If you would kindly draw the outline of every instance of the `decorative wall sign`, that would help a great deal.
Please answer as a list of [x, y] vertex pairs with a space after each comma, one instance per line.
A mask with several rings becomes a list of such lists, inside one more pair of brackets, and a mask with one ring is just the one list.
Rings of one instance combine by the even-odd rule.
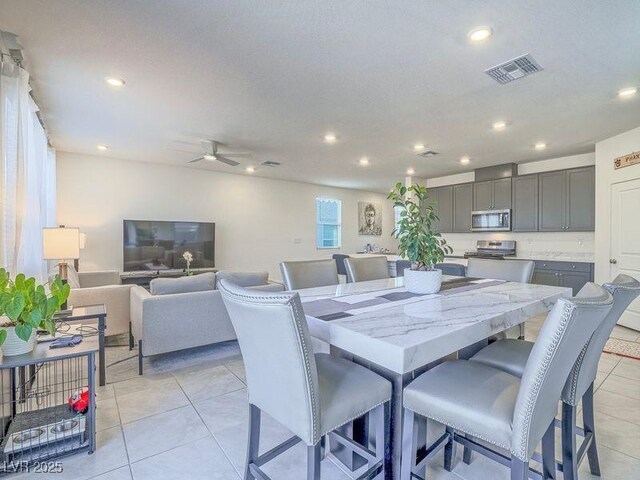
[[614, 169], [618, 169], [636, 164], [640, 164], [640, 150], [614, 159]]
[[382, 205], [377, 203], [363, 202], [358, 202], [358, 227], [359, 235], [376, 236], [382, 236]]

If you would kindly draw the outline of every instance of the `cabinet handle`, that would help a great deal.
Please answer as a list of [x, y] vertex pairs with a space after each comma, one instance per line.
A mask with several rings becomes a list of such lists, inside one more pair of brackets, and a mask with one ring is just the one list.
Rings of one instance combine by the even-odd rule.
[[572, 265], [572, 268], [574, 269], [577, 267], [574, 265]]
[[614, 258], [613, 258], [609, 260], [609, 263], [612, 264], [617, 264], [617, 260]]

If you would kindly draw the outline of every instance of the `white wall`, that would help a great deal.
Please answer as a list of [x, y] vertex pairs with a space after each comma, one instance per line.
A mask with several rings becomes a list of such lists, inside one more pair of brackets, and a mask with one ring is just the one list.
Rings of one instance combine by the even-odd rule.
[[[88, 235], [86, 248], [81, 252], [81, 270], [122, 269], [122, 219], [204, 221], [216, 223], [216, 268], [235, 270], [267, 270], [273, 278], [281, 278], [278, 263], [283, 260], [300, 260], [330, 257], [335, 252], [351, 253], [361, 250], [367, 242], [395, 250], [397, 245], [390, 236], [393, 226], [393, 207], [383, 194], [262, 178], [245, 175], [229, 174], [172, 166], [58, 152], [58, 221], [62, 224], [78, 227]], [[342, 199], [342, 248], [338, 250], [318, 250], [315, 245], [316, 225], [315, 197]], [[357, 205], [359, 201], [369, 201], [383, 204], [383, 234], [380, 238], [359, 236], [357, 230]]]
[[[501, 233], [472, 232], [468, 233], [450, 233], [442, 235], [453, 248], [456, 255], [469, 251], [475, 250], [477, 240], [502, 240], [507, 239], [517, 241], [518, 256], [535, 258], [544, 254], [569, 254], [585, 261], [593, 261], [593, 254], [595, 250], [594, 232], [534, 232], [528, 233], [506, 232]], [[520, 164], [517, 172], [521, 175], [593, 165], [596, 159], [594, 153], [576, 155]], [[449, 176], [426, 179], [426, 186], [432, 188], [440, 186], [472, 182], [476, 179], [474, 171]]]
[[611, 186], [616, 183], [632, 180], [640, 178], [640, 165], [631, 166], [615, 170], [613, 160], [617, 157], [640, 150], [640, 127], [603, 141], [596, 143], [596, 222], [595, 245], [596, 249], [595, 262], [595, 280], [600, 283], [611, 280], [611, 271], [609, 262], [611, 251]]

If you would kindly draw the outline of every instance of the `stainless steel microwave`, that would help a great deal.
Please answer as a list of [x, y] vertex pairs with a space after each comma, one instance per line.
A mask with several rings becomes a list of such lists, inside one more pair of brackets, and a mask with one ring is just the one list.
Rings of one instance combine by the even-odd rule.
[[511, 231], [511, 209], [501, 209], [499, 210], [473, 211], [472, 214], [471, 231]]

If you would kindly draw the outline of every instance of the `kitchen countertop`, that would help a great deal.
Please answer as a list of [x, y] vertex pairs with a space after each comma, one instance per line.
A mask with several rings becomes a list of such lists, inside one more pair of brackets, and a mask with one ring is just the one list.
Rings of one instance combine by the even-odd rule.
[[[537, 252], [533, 251], [529, 252], [520, 252], [514, 256], [506, 256], [505, 259], [518, 259], [523, 260], [546, 261], [579, 262], [590, 263], [594, 263], [594, 253], [588, 252], [545, 252]], [[454, 254], [444, 257], [448, 259], [466, 260], [463, 253], [454, 252]]]

